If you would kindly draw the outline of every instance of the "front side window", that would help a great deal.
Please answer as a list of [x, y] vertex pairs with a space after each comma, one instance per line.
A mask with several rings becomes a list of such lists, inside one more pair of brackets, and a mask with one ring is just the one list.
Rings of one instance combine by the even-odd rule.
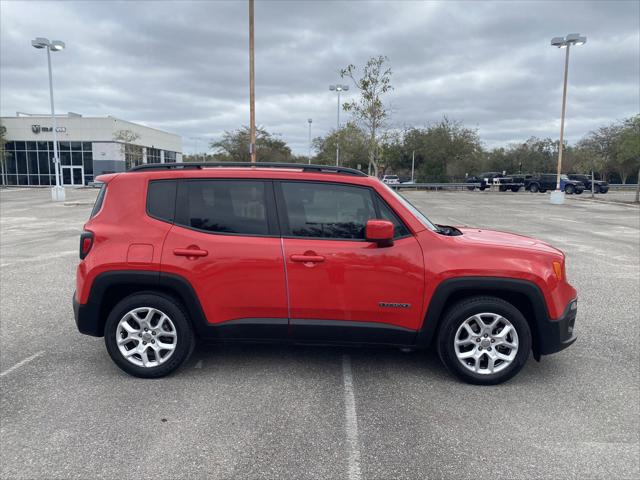
[[423, 214], [412, 204], [404, 197], [396, 191], [392, 189], [383, 183], [382, 185], [406, 208], [420, 221], [420, 223], [428, 229], [434, 231], [438, 231], [438, 228]]
[[380, 215], [380, 218], [391, 222], [394, 226], [394, 239], [402, 238], [411, 235], [408, 229], [395, 213], [391, 209], [382, 199], [378, 198], [378, 203]]
[[282, 189], [283, 199], [285, 204], [288, 235], [299, 237], [306, 237], [336, 239], [365, 239], [365, 231], [367, 220], [377, 218], [370, 189], [344, 185], [314, 183], [308, 182], [282, 182]]
[[179, 200], [182, 213], [178, 215], [179, 223], [188, 227], [214, 233], [242, 234], [247, 235], [268, 235], [269, 231], [266, 207], [266, 193], [265, 184], [260, 181], [228, 180], [190, 180], [183, 183], [184, 191]]

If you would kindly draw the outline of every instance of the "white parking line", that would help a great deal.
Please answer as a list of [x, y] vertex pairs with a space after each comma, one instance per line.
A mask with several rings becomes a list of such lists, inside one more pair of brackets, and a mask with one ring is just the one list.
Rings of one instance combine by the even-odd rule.
[[41, 351], [26, 358], [19, 362], [0, 374], [0, 378], [10, 373], [20, 367], [33, 360], [37, 358], [45, 353], [44, 351]]
[[348, 455], [348, 480], [358, 480], [361, 478], [360, 459], [360, 454], [358, 438], [358, 431], [355, 398], [353, 388], [353, 382], [350, 358], [346, 353], [343, 358], [344, 393], [345, 399], [345, 411], [346, 421], [345, 425], [347, 441]]

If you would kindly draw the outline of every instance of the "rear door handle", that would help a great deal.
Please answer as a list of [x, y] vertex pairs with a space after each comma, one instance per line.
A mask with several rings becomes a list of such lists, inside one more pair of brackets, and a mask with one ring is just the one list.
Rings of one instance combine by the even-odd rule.
[[206, 250], [195, 248], [177, 248], [173, 250], [174, 255], [178, 256], [193, 257], [204, 257], [208, 255], [208, 251]]
[[291, 261], [295, 262], [312, 263], [317, 263], [325, 261], [325, 257], [320, 255], [294, 254], [290, 256]]

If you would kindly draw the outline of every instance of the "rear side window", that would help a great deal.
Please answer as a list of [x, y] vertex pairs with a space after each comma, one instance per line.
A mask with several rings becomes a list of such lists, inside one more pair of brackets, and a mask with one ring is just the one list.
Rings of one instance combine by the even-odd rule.
[[176, 223], [192, 228], [214, 233], [253, 235], [269, 235], [269, 228], [267, 213], [266, 189], [263, 181], [228, 180], [190, 180], [183, 182], [180, 197], [180, 212]]
[[147, 211], [149, 215], [157, 219], [173, 223], [175, 214], [175, 205], [177, 182], [174, 180], [161, 180], [157, 181], [151, 181], [149, 184], [147, 199]]
[[106, 183], [102, 183], [92, 210], [90, 216], [90, 218], [92, 218], [99, 212], [102, 207], [106, 193], [107, 185]]
[[297, 237], [308, 237], [334, 239], [365, 239], [365, 232], [366, 222], [370, 219], [375, 219], [376, 215], [372, 196], [369, 189], [345, 185], [305, 182], [282, 182], [281, 187], [287, 215], [288, 234]]

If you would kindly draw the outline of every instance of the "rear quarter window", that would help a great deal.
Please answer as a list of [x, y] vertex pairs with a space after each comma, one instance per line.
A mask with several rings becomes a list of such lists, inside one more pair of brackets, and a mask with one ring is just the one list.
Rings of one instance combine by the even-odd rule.
[[175, 209], [177, 182], [176, 180], [158, 180], [149, 182], [147, 197], [147, 211], [148, 215], [159, 220], [173, 223], [175, 216]]
[[107, 185], [106, 183], [102, 183], [92, 210], [90, 216], [90, 218], [92, 218], [101, 210], [104, 200], [106, 193]]

